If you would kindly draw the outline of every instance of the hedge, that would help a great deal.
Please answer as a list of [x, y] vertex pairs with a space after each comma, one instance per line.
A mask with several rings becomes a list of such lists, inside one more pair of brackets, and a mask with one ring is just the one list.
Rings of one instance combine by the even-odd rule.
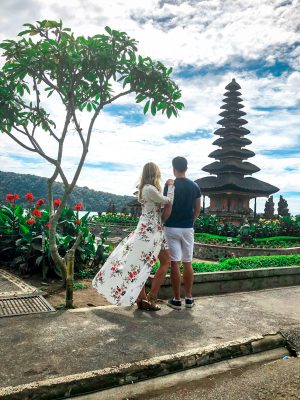
[[[277, 256], [258, 256], [235, 258], [225, 259], [221, 259], [219, 263], [214, 263], [192, 262], [193, 269], [195, 273], [211, 272], [222, 271], [229, 271], [247, 269], [270, 268], [274, 268], [290, 266], [300, 266], [300, 255], [279, 255]], [[156, 263], [151, 273], [155, 273], [159, 266], [159, 263]]]

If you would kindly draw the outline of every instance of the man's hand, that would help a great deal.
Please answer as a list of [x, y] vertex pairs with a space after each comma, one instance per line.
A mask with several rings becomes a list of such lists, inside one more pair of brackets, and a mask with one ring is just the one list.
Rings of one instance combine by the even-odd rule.
[[174, 180], [173, 179], [169, 179], [166, 181], [166, 185], [173, 185], [174, 184]]

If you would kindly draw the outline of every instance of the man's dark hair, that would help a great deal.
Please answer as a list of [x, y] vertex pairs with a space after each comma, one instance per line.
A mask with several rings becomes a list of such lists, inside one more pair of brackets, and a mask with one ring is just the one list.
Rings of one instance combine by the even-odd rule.
[[179, 172], [185, 172], [187, 169], [187, 162], [186, 158], [178, 156], [179, 157], [175, 157], [172, 161], [172, 164], [173, 168]]

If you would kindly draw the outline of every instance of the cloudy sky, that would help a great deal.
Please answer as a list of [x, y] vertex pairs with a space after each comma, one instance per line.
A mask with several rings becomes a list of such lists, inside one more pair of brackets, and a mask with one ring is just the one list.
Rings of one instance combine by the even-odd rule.
[[[218, 127], [219, 114], [225, 87], [234, 77], [240, 85], [248, 122], [247, 128], [252, 132], [247, 137], [253, 142], [247, 148], [255, 152], [256, 156], [249, 160], [262, 170], [253, 176], [281, 188], [280, 192], [274, 196], [276, 203], [280, 193], [287, 199], [291, 212], [300, 214], [300, 112], [300, 0], [142, 0], [64, 0], [1, 0], [0, 27], [0, 39], [15, 38], [24, 23], [44, 19], [60, 19], [78, 35], [92, 35], [103, 32], [106, 24], [114, 29], [125, 31], [139, 42], [139, 54], [162, 61], [165, 65], [174, 67], [173, 78], [181, 88], [185, 107], [178, 118], [167, 119], [163, 116], [143, 115], [141, 105], [135, 104], [133, 97], [123, 98], [103, 111], [96, 124], [89, 153], [78, 184], [98, 190], [130, 195], [135, 189], [143, 164], [149, 161], [155, 161], [161, 168], [164, 180], [171, 175], [171, 161], [174, 156], [181, 155], [187, 157], [189, 162], [189, 178], [194, 179], [207, 176], [202, 170], [203, 166], [213, 161], [207, 155], [218, 147], [211, 145], [217, 137], [213, 133]], [[51, 167], [41, 159], [33, 157], [2, 134], [0, 144], [1, 170], [47, 176], [51, 174]], [[69, 146], [65, 153], [64, 165], [70, 176], [74, 169], [80, 144], [70, 132]], [[49, 139], [43, 137], [43, 145], [51, 147]], [[266, 199], [262, 198], [258, 203], [261, 211]], [[51, 105], [55, 115], [56, 107]]]

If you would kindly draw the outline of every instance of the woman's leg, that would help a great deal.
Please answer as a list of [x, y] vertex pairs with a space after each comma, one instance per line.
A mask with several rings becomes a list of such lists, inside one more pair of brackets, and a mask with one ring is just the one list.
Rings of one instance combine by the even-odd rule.
[[158, 256], [158, 258], [160, 262], [160, 266], [158, 270], [156, 272], [154, 277], [152, 281], [151, 292], [150, 290], [149, 295], [153, 298], [157, 298], [158, 293], [161, 286], [164, 281], [167, 272], [170, 266], [170, 257], [169, 250], [161, 250]]
[[136, 301], [137, 303], [142, 301], [143, 300], [147, 300], [147, 295], [145, 290], [145, 286], [144, 286], [141, 291]]

